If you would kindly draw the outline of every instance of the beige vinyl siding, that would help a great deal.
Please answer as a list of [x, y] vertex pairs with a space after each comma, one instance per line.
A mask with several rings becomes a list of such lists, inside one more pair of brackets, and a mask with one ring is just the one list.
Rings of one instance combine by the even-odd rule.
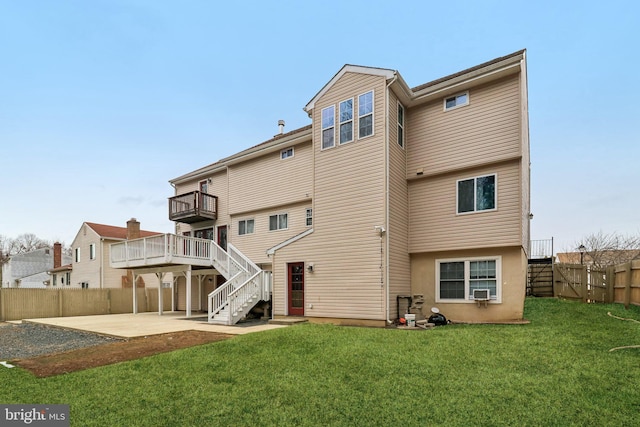
[[[310, 228], [306, 226], [306, 209], [311, 207], [311, 202], [305, 202], [292, 205], [282, 206], [275, 209], [268, 209], [252, 212], [237, 216], [232, 217], [231, 227], [228, 234], [233, 237], [233, 245], [235, 246], [255, 263], [270, 263], [271, 259], [267, 256], [266, 251], [270, 248], [279, 244], [301, 233]], [[288, 216], [288, 229], [269, 231], [269, 219], [270, 215], [284, 214], [285, 212]], [[242, 235], [238, 235], [238, 221], [246, 219], [254, 219], [254, 233]]]
[[[389, 239], [389, 312], [389, 318], [393, 321], [397, 316], [397, 294], [405, 295], [410, 294], [410, 261], [408, 250], [409, 231], [408, 226], [408, 189], [406, 177], [406, 150], [399, 146], [397, 142], [397, 99], [394, 93], [390, 91], [389, 104], [389, 140], [388, 144], [389, 154], [389, 212], [387, 238]], [[405, 116], [404, 127], [406, 148], [407, 132], [409, 124]]]
[[[521, 175], [519, 160], [482, 168], [468, 170], [463, 173], [443, 175], [409, 181], [410, 219], [410, 228], [409, 249], [411, 253], [432, 251], [503, 246], [521, 246]], [[456, 214], [456, 180], [486, 175], [496, 173], [497, 210], [464, 214]]]
[[313, 188], [312, 163], [312, 152], [311, 141], [294, 146], [294, 156], [283, 160], [280, 157], [280, 150], [240, 164], [231, 166], [229, 170], [229, 215], [235, 215], [267, 208], [285, 205], [308, 200], [312, 193]]
[[443, 111], [443, 98], [425, 105], [409, 109], [407, 116], [411, 124], [407, 147], [408, 157], [407, 178], [415, 178], [417, 169], [424, 169], [424, 175], [431, 175], [519, 157], [522, 152], [521, 142], [520, 97], [520, 81], [517, 75], [477, 88], [469, 88], [469, 105], [448, 111]]
[[[314, 273], [305, 273], [305, 315], [316, 317], [330, 317], [384, 320], [385, 292], [381, 268], [381, 244], [379, 236], [373, 227], [385, 224], [385, 150], [384, 146], [385, 78], [346, 72], [323, 97], [318, 100], [313, 111], [313, 131], [315, 162], [314, 233], [276, 252], [274, 259], [275, 314], [285, 314], [286, 298], [286, 263], [299, 261], [314, 263]], [[321, 110], [329, 105], [336, 105], [347, 98], [354, 98], [354, 141], [325, 150], [320, 149], [321, 134], [320, 119]], [[358, 95], [374, 89], [374, 135], [359, 140], [357, 124]], [[313, 304], [313, 308], [308, 308], [307, 304]]]

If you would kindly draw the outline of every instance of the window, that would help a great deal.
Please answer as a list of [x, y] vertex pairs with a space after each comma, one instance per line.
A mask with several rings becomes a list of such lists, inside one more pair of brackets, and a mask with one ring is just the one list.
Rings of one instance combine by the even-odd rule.
[[322, 149], [330, 148], [335, 146], [334, 135], [335, 106], [331, 106], [322, 110]]
[[446, 111], [460, 107], [465, 106], [469, 104], [469, 96], [468, 91], [464, 93], [460, 94], [444, 99], [444, 110]]
[[468, 301], [473, 301], [473, 291], [476, 289], [489, 289], [491, 300], [500, 302], [500, 285], [501, 257], [492, 257], [488, 258], [475, 258], [464, 260], [436, 260], [436, 302], [441, 302], [449, 300]]
[[281, 153], [281, 159], [283, 160], [294, 156], [294, 151], [293, 147], [290, 147], [290, 148], [282, 150]]
[[96, 247], [94, 243], [93, 243], [89, 245], [89, 254], [90, 260], [95, 260], [96, 256]]
[[76, 263], [80, 262], [80, 248], [76, 248], [75, 251], [75, 261]]
[[88, 289], [89, 287], [89, 283], [87, 282], [81, 282], [81, 288], [84, 289]]
[[312, 226], [313, 224], [313, 215], [312, 210], [311, 208], [307, 208], [306, 211], [306, 226]]
[[398, 105], [398, 127], [397, 136], [398, 140], [397, 141], [399, 146], [404, 148], [404, 108], [399, 102]]
[[239, 221], [238, 226], [238, 234], [241, 235], [250, 234], [254, 233], [254, 219], [246, 219], [248, 220], [243, 220]]
[[358, 115], [359, 121], [358, 125], [359, 129], [359, 138], [362, 138], [373, 135], [373, 90], [358, 97]]
[[283, 214], [271, 215], [269, 218], [269, 230], [271, 231], [287, 229], [288, 227], [288, 214]]
[[340, 124], [339, 129], [339, 140], [340, 144], [347, 143], [353, 141], [353, 98], [348, 100], [344, 101], [339, 104], [339, 120]]
[[457, 181], [457, 213], [463, 213], [483, 211], [496, 209], [496, 174], [483, 176]]

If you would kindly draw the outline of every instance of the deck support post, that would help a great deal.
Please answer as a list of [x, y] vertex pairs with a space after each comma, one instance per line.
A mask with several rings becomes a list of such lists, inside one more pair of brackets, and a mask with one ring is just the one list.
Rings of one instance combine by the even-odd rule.
[[191, 265], [187, 265], [187, 268], [185, 272], [186, 282], [186, 299], [187, 297], [186, 306], [186, 318], [190, 318], [192, 314], [192, 302], [191, 300], [192, 296], [191, 283], [192, 285]]
[[157, 272], [156, 275], [158, 279], [158, 302], [159, 306], [158, 313], [161, 316], [163, 313], [163, 287], [162, 287], [164, 275], [167, 273], [161, 272]]
[[136, 278], [135, 273], [132, 273], [132, 277], [133, 303], [133, 314], [138, 314], [137, 301], [136, 282]]

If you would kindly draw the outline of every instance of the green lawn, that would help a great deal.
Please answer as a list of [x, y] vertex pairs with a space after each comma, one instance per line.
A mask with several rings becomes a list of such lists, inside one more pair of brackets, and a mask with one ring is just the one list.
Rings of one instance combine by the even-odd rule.
[[71, 405], [71, 421], [73, 426], [253, 426], [314, 425], [376, 426], [565, 425], [637, 425], [640, 418], [640, 348], [610, 352], [610, 348], [640, 344], [640, 323], [615, 319], [606, 313], [640, 320], [640, 307], [625, 310], [621, 305], [593, 305], [549, 299], [527, 299], [525, 315], [530, 325], [450, 325], [426, 331], [342, 327], [309, 324], [242, 336], [225, 341], [138, 360], [39, 380], [24, 370], [0, 368], [0, 402], [5, 403], [65, 403]]

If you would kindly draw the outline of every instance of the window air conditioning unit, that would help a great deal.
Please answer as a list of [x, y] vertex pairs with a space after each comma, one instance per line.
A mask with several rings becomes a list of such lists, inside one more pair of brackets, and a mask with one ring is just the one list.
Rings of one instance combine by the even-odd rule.
[[488, 289], [474, 289], [473, 292], [473, 300], [478, 301], [489, 301], [490, 299], [490, 290]]

